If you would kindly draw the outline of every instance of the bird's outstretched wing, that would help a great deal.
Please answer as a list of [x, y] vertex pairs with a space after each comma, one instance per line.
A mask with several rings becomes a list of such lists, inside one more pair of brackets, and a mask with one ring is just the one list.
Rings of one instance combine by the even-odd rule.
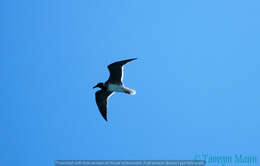
[[106, 81], [110, 83], [114, 83], [118, 84], [118, 83], [122, 84], [123, 76], [123, 65], [124, 65], [133, 60], [135, 60], [138, 58], [133, 58], [131, 59], [124, 60], [116, 62], [115, 62], [109, 65], [108, 64], [109, 73], [110, 71], [110, 76], [108, 80]]
[[112, 95], [113, 92], [104, 90], [100, 90], [96, 92], [95, 95], [96, 103], [101, 114], [106, 121], [107, 121], [107, 101], [110, 95]]

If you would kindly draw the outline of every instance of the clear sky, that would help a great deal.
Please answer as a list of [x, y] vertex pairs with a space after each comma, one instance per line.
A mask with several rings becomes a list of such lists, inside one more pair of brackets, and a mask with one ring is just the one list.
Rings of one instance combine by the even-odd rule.
[[[1, 30], [0, 69], [0, 132], [0, 165], [9, 165], [40, 166], [53, 165], [54, 160], [85, 159], [193, 159], [198, 155], [204, 154], [225, 156], [238, 154], [255, 156], [260, 157], [260, 120], [260, 87], [260, 0], [211, 0], [184, 0], [180, 1], [168, 0], [25, 0], [1, 0], [0, 5]], [[110, 98], [108, 109], [108, 122], [104, 121], [97, 108], [94, 98], [95, 90], [91, 88], [98, 82], [107, 80], [109, 73], [106, 66], [112, 62], [135, 57], [139, 59], [129, 63], [125, 68], [124, 84], [128, 87], [136, 90], [136, 95], [116, 94]]]

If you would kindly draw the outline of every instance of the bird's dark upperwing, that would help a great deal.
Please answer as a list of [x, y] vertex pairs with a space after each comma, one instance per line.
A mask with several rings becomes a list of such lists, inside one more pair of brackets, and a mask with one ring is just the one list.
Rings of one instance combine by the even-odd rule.
[[115, 62], [109, 65], [108, 64], [109, 73], [110, 71], [110, 76], [107, 82], [112, 83], [118, 84], [118, 83], [122, 84], [123, 74], [123, 65], [124, 65], [133, 60], [138, 59], [136, 58], [131, 58], [133, 59], [129, 59], [121, 61]]
[[112, 95], [113, 92], [104, 90], [100, 90], [96, 92], [95, 95], [96, 102], [100, 112], [104, 119], [107, 121], [107, 101], [109, 96]]

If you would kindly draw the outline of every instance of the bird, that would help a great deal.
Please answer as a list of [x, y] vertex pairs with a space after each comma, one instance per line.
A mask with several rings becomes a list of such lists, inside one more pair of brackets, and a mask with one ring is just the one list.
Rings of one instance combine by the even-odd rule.
[[116, 92], [127, 93], [125, 94], [135, 95], [136, 91], [132, 89], [130, 89], [124, 86], [123, 82], [124, 72], [124, 65], [131, 61], [135, 60], [138, 58], [133, 58], [131, 59], [130, 59], [119, 61], [113, 63], [108, 65], [107, 67], [109, 71], [110, 75], [107, 81], [103, 83], [104, 82], [100, 82], [93, 87], [93, 89], [96, 88], [100, 88], [100, 90], [96, 91], [95, 96], [96, 103], [98, 107], [99, 111], [104, 119], [107, 121], [107, 102], [109, 98], [110, 97]]

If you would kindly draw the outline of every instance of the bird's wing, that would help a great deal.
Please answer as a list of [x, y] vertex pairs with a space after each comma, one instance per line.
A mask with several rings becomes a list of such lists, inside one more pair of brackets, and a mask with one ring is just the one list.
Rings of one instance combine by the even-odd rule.
[[96, 92], [95, 95], [96, 103], [101, 114], [106, 121], [107, 121], [107, 101], [110, 95], [112, 95], [113, 92], [104, 90], [100, 90]]
[[110, 76], [107, 82], [112, 83], [121, 83], [122, 85], [123, 75], [123, 65], [124, 65], [133, 60], [138, 59], [136, 58], [131, 58], [133, 59], [129, 59], [121, 61], [115, 62], [109, 65], [108, 64], [109, 73], [110, 71]]

